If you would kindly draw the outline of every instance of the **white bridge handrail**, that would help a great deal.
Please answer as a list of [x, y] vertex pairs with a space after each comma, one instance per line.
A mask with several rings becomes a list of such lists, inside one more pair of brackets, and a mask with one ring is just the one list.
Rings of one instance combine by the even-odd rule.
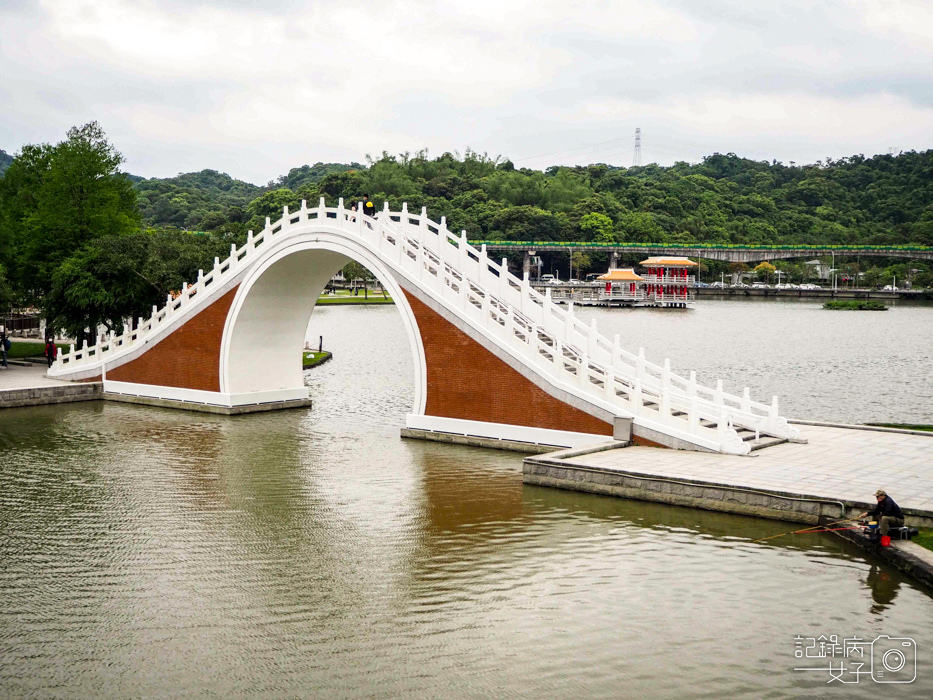
[[695, 371], [685, 378], [671, 371], [669, 359], [659, 366], [646, 360], [642, 347], [636, 355], [622, 348], [618, 334], [611, 341], [597, 331], [595, 319], [588, 326], [575, 316], [572, 301], [565, 309], [551, 301], [549, 288], [543, 295], [531, 287], [527, 275], [523, 280], [510, 273], [504, 258], [501, 263], [489, 258], [484, 244], [479, 250], [468, 243], [465, 230], [458, 237], [447, 229], [445, 218], [432, 222], [423, 208], [420, 214], [410, 213], [405, 203], [399, 213], [386, 209], [373, 217], [346, 209], [341, 198], [337, 207], [326, 207], [322, 197], [318, 207], [308, 208], [305, 201], [295, 213], [285, 208], [281, 219], [273, 224], [268, 217], [263, 231], [255, 235], [249, 230], [244, 246], [231, 246], [230, 256], [222, 261], [216, 258], [210, 272], [199, 271], [197, 280], [167, 299], [163, 308], [153, 308], [149, 319], [138, 319], [137, 329], [100, 338], [96, 346], [75, 348], [59, 357], [49, 375], [67, 375], [129, 351], [167, 328], [176, 318], [212, 301], [212, 292], [225, 286], [268, 249], [270, 242], [296, 226], [315, 221], [359, 238], [376, 249], [390, 262], [430, 293], [558, 385], [568, 387], [618, 415], [625, 415], [707, 448], [732, 453], [747, 453], [751, 447], [737, 436], [735, 426], [778, 437], [795, 438], [800, 433], [778, 414], [777, 396], [769, 405], [752, 400], [746, 387], [741, 397], [725, 392], [719, 379], [714, 389], [697, 384]]

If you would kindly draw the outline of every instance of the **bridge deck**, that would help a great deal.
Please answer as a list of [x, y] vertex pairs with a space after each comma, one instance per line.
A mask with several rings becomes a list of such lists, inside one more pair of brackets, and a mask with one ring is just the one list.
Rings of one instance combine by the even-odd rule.
[[[929, 435], [871, 429], [867, 430], [824, 426], [803, 426], [807, 444], [784, 443], [743, 456], [637, 447], [605, 450], [586, 454], [567, 452], [528, 458], [525, 462], [525, 482], [535, 483], [727, 511], [781, 517], [780, 511], [786, 511], [787, 519], [810, 522], [818, 515], [838, 517], [840, 508], [830, 502], [841, 502], [856, 514], [874, 502], [873, 493], [883, 487], [908, 514], [908, 519], [922, 526], [933, 526], [933, 432]], [[797, 502], [792, 498], [813, 498], [825, 501], [821, 511], [815, 503]], [[748, 491], [758, 491], [775, 497], [757, 499]], [[686, 485], [655, 481], [651, 478], [690, 482]]]

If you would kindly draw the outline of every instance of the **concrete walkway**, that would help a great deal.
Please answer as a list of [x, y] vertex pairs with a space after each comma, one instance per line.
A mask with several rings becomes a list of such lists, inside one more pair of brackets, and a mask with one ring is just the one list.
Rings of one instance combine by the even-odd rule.
[[[570, 451], [526, 459], [525, 482], [696, 506], [732, 512], [741, 512], [778, 517], [773, 511], [792, 511], [803, 516], [813, 504], [794, 505], [792, 497], [845, 503], [851, 514], [874, 502], [874, 491], [883, 487], [902, 508], [920, 516], [919, 524], [933, 523], [933, 435], [806, 425], [801, 427], [808, 444], [785, 443], [754, 452], [749, 457], [640, 447], [627, 447], [583, 454]], [[776, 495], [774, 502], [757, 504], [749, 495], [752, 491]], [[687, 486], [650, 480], [654, 478], [686, 482]], [[821, 514], [832, 513], [828, 507]]]
[[43, 365], [23, 366], [11, 365], [7, 370], [0, 367], [0, 409], [17, 407], [99, 399], [101, 395], [101, 383], [74, 383], [46, 377], [47, 366]]
[[11, 365], [6, 371], [0, 367], [0, 392], [14, 390], [44, 387], [69, 385], [71, 383], [51, 378], [46, 376], [47, 365], [41, 365], [27, 366]]

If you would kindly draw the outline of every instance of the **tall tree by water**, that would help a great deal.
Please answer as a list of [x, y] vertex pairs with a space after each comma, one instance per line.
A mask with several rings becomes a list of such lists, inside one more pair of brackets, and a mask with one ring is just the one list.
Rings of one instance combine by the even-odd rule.
[[130, 180], [120, 169], [124, 158], [107, 139], [103, 130], [96, 121], [67, 131], [67, 139], [53, 146], [49, 144], [27, 145], [15, 156], [0, 183], [0, 244], [5, 256], [0, 262], [7, 267], [16, 293], [23, 302], [40, 302], [51, 289], [53, 275], [63, 261], [95, 238], [129, 234], [139, 229], [140, 215], [135, 191]]

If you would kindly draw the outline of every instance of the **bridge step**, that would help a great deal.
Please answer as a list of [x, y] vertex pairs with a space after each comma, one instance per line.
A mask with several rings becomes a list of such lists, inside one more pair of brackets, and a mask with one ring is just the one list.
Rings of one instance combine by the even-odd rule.
[[755, 439], [755, 432], [744, 428], [737, 428], [736, 430], [739, 437], [745, 442], [750, 443], [752, 451], [760, 450], [769, 447], [788, 442], [783, 438], [779, 438], [766, 435], [761, 435], [757, 441]]

